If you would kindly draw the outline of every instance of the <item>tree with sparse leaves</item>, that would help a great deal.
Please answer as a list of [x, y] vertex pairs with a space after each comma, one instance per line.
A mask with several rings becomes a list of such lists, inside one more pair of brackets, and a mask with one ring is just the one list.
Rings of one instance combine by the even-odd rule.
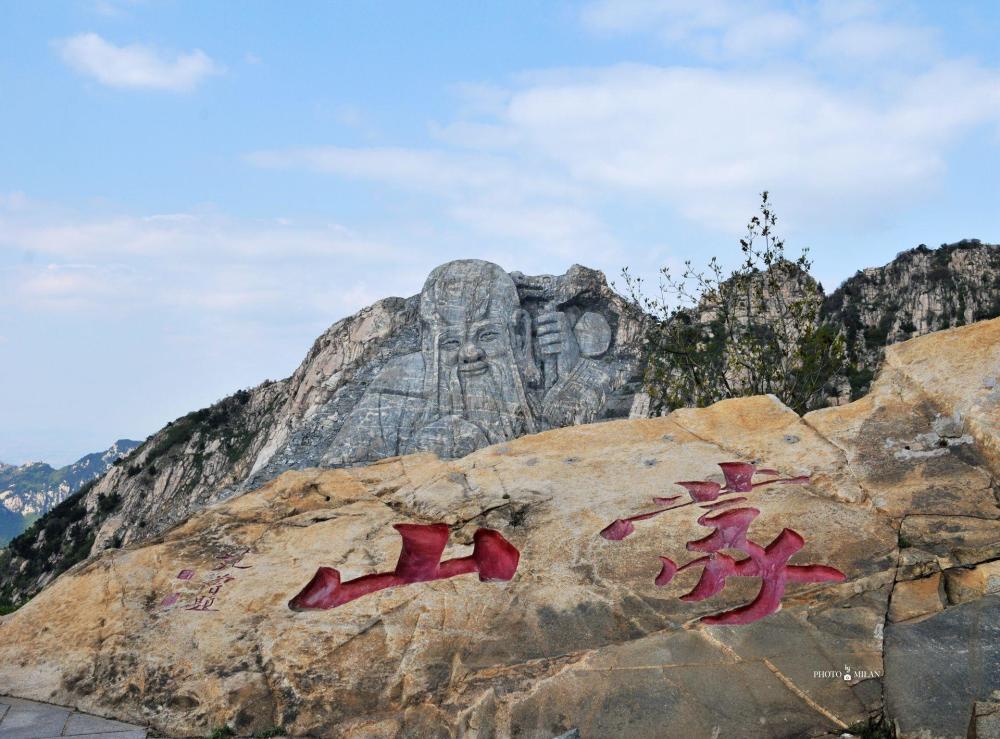
[[644, 316], [647, 365], [644, 380], [653, 413], [685, 406], [705, 406], [722, 399], [772, 393], [799, 413], [824, 405], [834, 379], [846, 372], [845, 342], [836, 327], [820, 322], [823, 288], [808, 274], [811, 266], [806, 248], [793, 260], [786, 257], [784, 240], [775, 235], [776, 218], [767, 190], [761, 194], [760, 214], [752, 217], [740, 245], [743, 257], [740, 266], [726, 277], [718, 260], [713, 257], [705, 270], [696, 270], [689, 260], [679, 278], [667, 267], [661, 268], [658, 292], [647, 295], [642, 279], [623, 269], [623, 276], [630, 305]]

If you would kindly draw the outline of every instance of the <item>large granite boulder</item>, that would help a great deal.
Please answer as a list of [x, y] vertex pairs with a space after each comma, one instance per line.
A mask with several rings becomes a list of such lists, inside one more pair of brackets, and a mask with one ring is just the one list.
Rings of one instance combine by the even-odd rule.
[[[971, 724], [989, 728], [999, 685], [996, 579], [990, 568], [1000, 554], [997, 498], [1000, 319], [925, 337], [889, 350], [886, 369], [865, 400], [799, 417], [772, 397], [737, 399], [654, 419], [616, 421], [552, 430], [498, 443], [451, 462], [426, 451], [353, 468], [289, 471], [261, 488], [212, 507], [151, 541], [98, 555], [64, 574], [31, 602], [0, 622], [0, 693], [75, 705], [83, 710], [152, 725], [168, 735], [199, 736], [225, 724], [246, 735], [280, 726], [292, 734], [336, 737], [469, 736], [776, 737], [825, 735], [863, 726], [884, 710], [902, 737], [964, 737]], [[482, 529], [519, 550], [516, 573], [489, 571]], [[354, 594], [330, 610], [291, 610], [289, 603], [309, 582], [313, 595]], [[448, 538], [439, 566], [426, 560], [428, 530]], [[757, 463], [758, 476], [739, 478], [740, 466], [720, 475], [719, 462]], [[743, 527], [721, 523], [744, 515]]]

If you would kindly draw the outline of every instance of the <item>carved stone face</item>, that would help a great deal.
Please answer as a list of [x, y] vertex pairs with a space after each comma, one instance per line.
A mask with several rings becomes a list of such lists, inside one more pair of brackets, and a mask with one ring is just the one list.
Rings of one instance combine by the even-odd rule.
[[445, 328], [438, 339], [438, 349], [442, 367], [454, 367], [459, 374], [467, 376], [483, 374], [491, 364], [508, 357], [508, 329], [506, 323], [488, 318], [477, 320], [470, 320], [464, 316]]
[[421, 294], [422, 339], [426, 373], [425, 386], [429, 396], [427, 423], [445, 416], [460, 418], [479, 426], [490, 443], [506, 440], [533, 429], [533, 420], [524, 389], [523, 376], [536, 369], [530, 359], [530, 318], [521, 309], [516, 287], [508, 274], [497, 265], [479, 260], [459, 260], [442, 265], [431, 273]]

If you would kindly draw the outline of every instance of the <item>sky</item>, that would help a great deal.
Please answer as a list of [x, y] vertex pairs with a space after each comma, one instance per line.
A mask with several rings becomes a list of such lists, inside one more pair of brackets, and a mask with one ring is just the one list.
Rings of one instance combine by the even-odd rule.
[[739, 239], [763, 189], [769, 190], [790, 252], [809, 246], [815, 274], [829, 290], [860, 268], [885, 264], [903, 249], [973, 238], [1000, 243], [1000, 3], [722, 0], [482, 0], [203, 3], [165, 0], [0, 1], [0, 461], [65, 464], [123, 437], [143, 439], [168, 421], [243, 388], [291, 375], [316, 337], [335, 321], [384, 296], [416, 294], [432, 267], [454, 258], [483, 258], [526, 273], [562, 273], [574, 262], [601, 269], [614, 281], [624, 267], [654, 280], [657, 268], [716, 257], [735, 265]]

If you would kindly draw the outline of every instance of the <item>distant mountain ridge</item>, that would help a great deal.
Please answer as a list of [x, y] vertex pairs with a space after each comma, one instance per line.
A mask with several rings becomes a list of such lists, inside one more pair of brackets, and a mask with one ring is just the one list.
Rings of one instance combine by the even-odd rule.
[[25, 529], [33, 519], [47, 512], [67, 498], [81, 489], [83, 485], [101, 476], [118, 460], [139, 446], [142, 442], [126, 439], [119, 439], [106, 450], [86, 455], [72, 464], [57, 468], [43, 462], [33, 462], [20, 465], [11, 465], [0, 462], [0, 545], [5, 543]]

